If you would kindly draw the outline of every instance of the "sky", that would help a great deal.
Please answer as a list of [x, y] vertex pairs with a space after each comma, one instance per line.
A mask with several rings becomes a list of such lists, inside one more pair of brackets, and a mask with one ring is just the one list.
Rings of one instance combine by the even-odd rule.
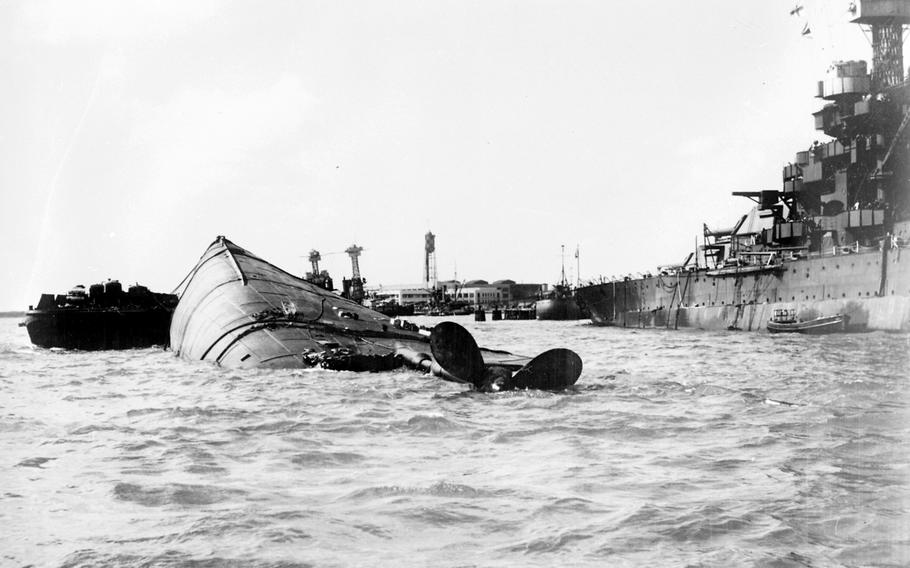
[[0, 310], [23, 310], [44, 294], [113, 278], [171, 292], [219, 234], [294, 274], [308, 270], [307, 253], [316, 248], [336, 282], [350, 275], [350, 260], [340, 252], [355, 242], [364, 249], [359, 263], [368, 285], [421, 282], [425, 232], [434, 231], [439, 278], [557, 282], [564, 244], [568, 275], [584, 279], [646, 271], [685, 259], [703, 226], [731, 226], [751, 205], [731, 191], [779, 189], [781, 167], [823, 134], [814, 131], [815, 86], [835, 59], [872, 59], [868, 40], [850, 18], [847, 1], [800, 0], [803, 10], [791, 16], [796, 0], [605, 2], [601, 0], [363, 1], [6, 1], [0, 1], [0, 210]]

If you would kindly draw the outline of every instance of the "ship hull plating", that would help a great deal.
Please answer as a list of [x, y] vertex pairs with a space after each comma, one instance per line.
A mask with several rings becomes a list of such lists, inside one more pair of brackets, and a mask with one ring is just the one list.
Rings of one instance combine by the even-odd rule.
[[[360, 368], [358, 361], [370, 358], [390, 357], [405, 349], [417, 354], [430, 352], [429, 339], [414, 327], [397, 326], [390, 318], [288, 273], [236, 245], [223, 237], [219, 237], [209, 247], [180, 288], [180, 300], [174, 312], [170, 328], [171, 349], [184, 359], [207, 361], [231, 368], [247, 367], [295, 368], [311, 367], [323, 357], [325, 362], [346, 360], [345, 370], [380, 370], [368, 367]], [[500, 351], [480, 349], [484, 362], [516, 370], [529, 362], [529, 358]]]
[[539, 320], [576, 320], [584, 317], [574, 297], [569, 296], [567, 297], [562, 297], [542, 299], [536, 302], [536, 318]]
[[61, 309], [49, 311], [29, 311], [23, 323], [33, 344], [41, 347], [88, 350], [128, 349], [167, 345], [171, 311], [162, 309], [154, 310], [98, 310]]
[[890, 249], [787, 261], [779, 271], [737, 275], [709, 276], [706, 270], [699, 270], [589, 285], [579, 288], [576, 293], [589, 310], [594, 324], [641, 328], [694, 328], [720, 330], [764, 331], [775, 309], [794, 309], [802, 320], [841, 314], [849, 317], [848, 331], [871, 330], [910, 331], [910, 249]]

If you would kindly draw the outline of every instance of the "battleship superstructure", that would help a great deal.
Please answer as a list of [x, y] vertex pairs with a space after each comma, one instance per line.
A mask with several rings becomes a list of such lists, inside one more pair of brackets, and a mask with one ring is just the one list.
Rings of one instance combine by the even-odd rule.
[[844, 316], [847, 329], [910, 330], [910, 249], [910, 203], [910, 83], [904, 77], [903, 34], [910, 21], [910, 0], [862, 0], [854, 22], [869, 30], [873, 51], [871, 74], [865, 61], [835, 62], [825, 80], [818, 82], [817, 96], [825, 103], [814, 115], [816, 128], [830, 138], [801, 151], [783, 169], [781, 189], [733, 193], [754, 200], [757, 206], [730, 229], [714, 232], [705, 227], [703, 244], [681, 265], [663, 267], [657, 275], [596, 282], [580, 287], [575, 294], [591, 313], [593, 323], [632, 327], [647, 327], [764, 330], [776, 309], [793, 311], [802, 322], [829, 316]]

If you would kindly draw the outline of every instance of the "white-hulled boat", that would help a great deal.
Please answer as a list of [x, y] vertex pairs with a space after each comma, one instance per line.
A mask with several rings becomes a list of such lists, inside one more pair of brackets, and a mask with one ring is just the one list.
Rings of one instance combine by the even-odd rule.
[[777, 309], [767, 324], [767, 328], [770, 333], [792, 333], [815, 334], [824, 334], [842, 332], [846, 330], [847, 316], [840, 314], [819, 317], [808, 320], [798, 319], [793, 309]]
[[[416, 366], [430, 359], [429, 338], [413, 325], [383, 315], [292, 275], [219, 236], [207, 249], [197, 264], [177, 289], [180, 300], [173, 314], [170, 331], [170, 346], [175, 353], [186, 359], [209, 361], [227, 367], [307, 367], [318, 365], [331, 368], [357, 370], [381, 370], [401, 365], [400, 357], [404, 357]], [[516, 370], [531, 360], [505, 352], [481, 349], [484, 363]]]

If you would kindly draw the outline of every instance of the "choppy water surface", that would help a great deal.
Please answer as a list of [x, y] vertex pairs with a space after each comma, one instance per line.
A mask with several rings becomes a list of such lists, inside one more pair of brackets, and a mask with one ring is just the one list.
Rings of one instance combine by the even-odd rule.
[[238, 371], [183, 361], [157, 349], [95, 353], [34, 349], [14, 318], [0, 321], [0, 566], [686, 566], [904, 566], [910, 564], [910, 396], [908, 336], [877, 333], [816, 338], [736, 333], [636, 331], [594, 327], [584, 322], [475, 322], [455, 317], [474, 332], [479, 344], [533, 355], [555, 345], [573, 348], [586, 365], [576, 390], [565, 393], [518, 392], [484, 395], [410, 371], [364, 374], [318, 370]]

